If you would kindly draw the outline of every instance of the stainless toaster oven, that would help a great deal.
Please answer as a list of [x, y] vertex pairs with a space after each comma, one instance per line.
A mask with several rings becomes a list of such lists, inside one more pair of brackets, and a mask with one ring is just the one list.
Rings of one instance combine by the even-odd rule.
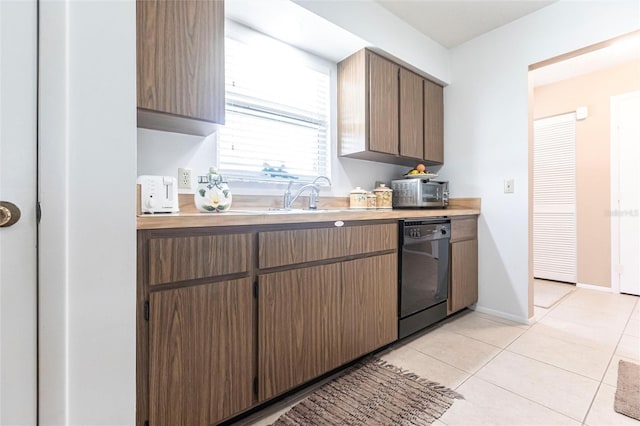
[[438, 182], [427, 179], [415, 178], [392, 180], [391, 185], [393, 191], [392, 196], [392, 206], [395, 208], [444, 208], [448, 206], [449, 197], [448, 182]]

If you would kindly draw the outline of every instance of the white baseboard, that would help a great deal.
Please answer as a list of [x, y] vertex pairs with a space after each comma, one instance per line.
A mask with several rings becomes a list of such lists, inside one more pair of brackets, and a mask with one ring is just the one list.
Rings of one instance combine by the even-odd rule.
[[613, 289], [611, 287], [607, 287], [588, 284], [581, 283], [577, 283], [576, 286], [578, 288], [582, 288], [592, 290], [600, 291], [610, 293], [614, 293]]
[[476, 305], [475, 307], [470, 307], [475, 311], [486, 314], [505, 319], [521, 324], [530, 325], [534, 323], [530, 319], [523, 317], [518, 316], [500, 311]]

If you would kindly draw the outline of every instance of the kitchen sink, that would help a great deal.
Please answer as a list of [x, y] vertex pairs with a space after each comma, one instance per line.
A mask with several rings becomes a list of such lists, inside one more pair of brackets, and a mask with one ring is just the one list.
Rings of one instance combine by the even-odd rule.
[[289, 214], [295, 214], [318, 213], [336, 213], [351, 212], [355, 210], [349, 209], [318, 209], [314, 210], [308, 209], [295, 209], [273, 208], [268, 209], [256, 210], [235, 210], [233, 209], [228, 212], [233, 213], [241, 214], [258, 215], [266, 215]]

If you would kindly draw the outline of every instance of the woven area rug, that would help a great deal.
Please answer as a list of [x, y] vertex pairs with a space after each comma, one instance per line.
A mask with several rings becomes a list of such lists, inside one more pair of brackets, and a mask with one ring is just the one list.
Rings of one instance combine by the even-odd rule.
[[463, 399], [461, 395], [437, 383], [432, 382], [376, 358], [370, 358], [352, 367], [330, 382], [324, 385], [302, 401], [297, 404], [272, 424], [277, 426], [284, 425], [430, 425], [443, 414], [452, 404], [455, 398]]
[[640, 420], [640, 365], [620, 359], [618, 369], [618, 380], [614, 403], [614, 410], [619, 413], [635, 419]]

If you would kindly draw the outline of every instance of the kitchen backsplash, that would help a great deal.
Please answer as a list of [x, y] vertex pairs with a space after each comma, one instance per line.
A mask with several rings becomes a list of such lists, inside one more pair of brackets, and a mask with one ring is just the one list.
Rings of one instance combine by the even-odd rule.
[[[192, 168], [193, 189], [197, 184], [197, 176], [205, 174], [209, 167], [215, 165], [216, 159], [216, 133], [206, 138], [194, 136], [144, 129], [139, 128], [138, 133], [138, 153], [137, 157], [138, 175], [148, 174], [153, 175], [164, 175], [177, 176], [178, 167]], [[330, 190], [324, 188], [321, 194], [336, 196], [347, 196], [352, 189], [358, 186], [367, 189], [373, 189], [376, 181], [388, 182], [399, 177], [407, 171], [408, 167], [346, 158], [338, 158], [336, 154], [336, 145], [332, 143], [332, 186]], [[249, 194], [278, 195], [282, 194], [286, 184], [266, 183], [254, 183], [231, 181], [229, 185], [234, 194]]]

